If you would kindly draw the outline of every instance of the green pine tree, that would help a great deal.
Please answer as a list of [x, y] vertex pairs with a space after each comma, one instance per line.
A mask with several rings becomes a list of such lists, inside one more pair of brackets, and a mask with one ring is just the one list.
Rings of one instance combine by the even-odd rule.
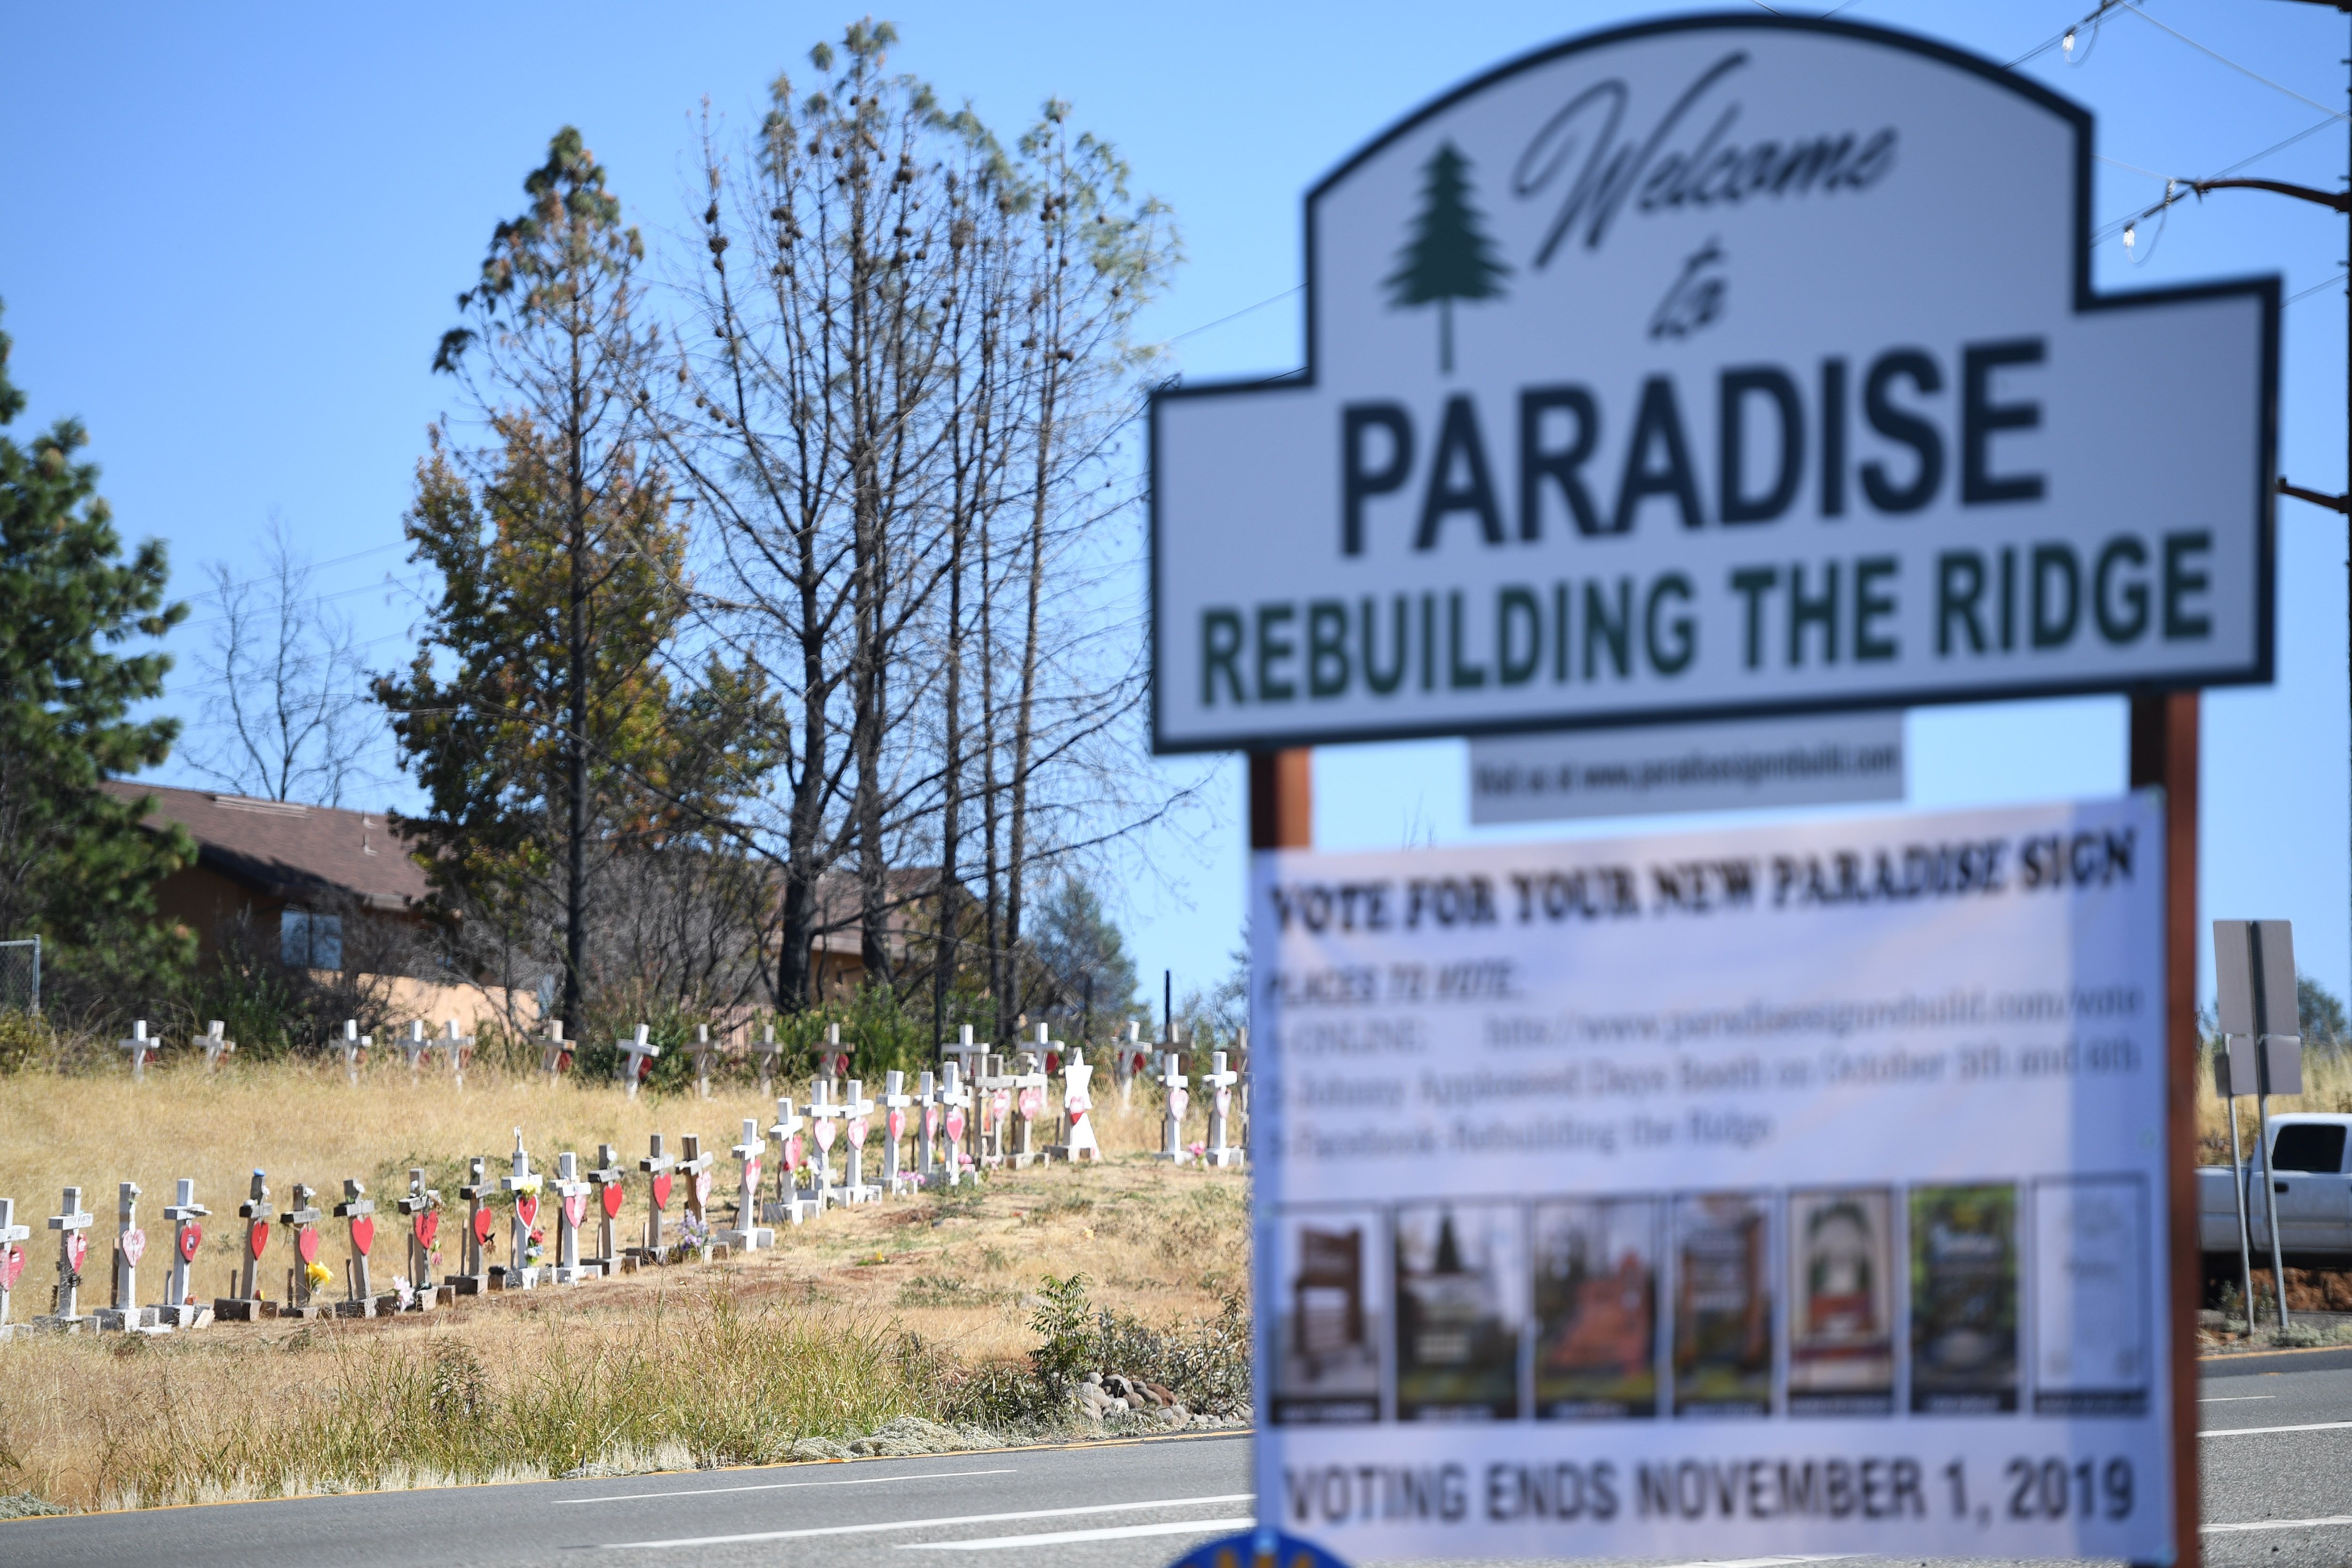
[[[110, 652], [135, 637], [158, 637], [187, 614], [184, 604], [164, 605], [168, 568], [162, 542], [146, 540], [126, 562], [106, 502], [96, 494], [98, 468], [72, 457], [89, 439], [79, 421], [63, 418], [24, 446], [0, 436], [0, 937], [44, 937], [44, 989], [68, 1005], [132, 1002], [123, 992], [165, 980], [192, 955], [186, 932], [156, 922], [155, 883], [194, 858], [194, 845], [179, 828], [152, 833], [140, 826], [148, 801], [120, 799], [100, 789], [101, 779], [132, 773], [165, 760], [179, 726], [173, 719], [129, 720], [131, 706], [161, 697], [170, 659], [160, 652]], [[26, 402], [6, 375], [10, 340], [0, 332], [0, 427], [14, 422]]]
[[1423, 202], [1396, 272], [1387, 279], [1395, 306], [1411, 307], [1436, 301], [1441, 309], [1441, 371], [1450, 374], [1453, 369], [1452, 304], [1456, 300], [1476, 300], [1501, 297], [1506, 292], [1498, 281], [1511, 270], [1496, 256], [1494, 242], [1482, 229], [1482, 216], [1472, 203], [1467, 160], [1450, 141], [1443, 144], [1423, 167]]

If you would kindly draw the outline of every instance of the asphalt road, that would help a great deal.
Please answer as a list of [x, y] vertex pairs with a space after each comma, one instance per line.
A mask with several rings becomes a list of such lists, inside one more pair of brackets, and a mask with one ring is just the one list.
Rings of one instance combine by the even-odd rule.
[[[460, 1568], [468, 1564], [720, 1565], [823, 1563], [829, 1568], [925, 1568], [1045, 1562], [1072, 1568], [1160, 1568], [1193, 1543], [1244, 1527], [1251, 1511], [1247, 1436], [1207, 1436], [1055, 1449], [294, 1500], [0, 1523], [0, 1564], [11, 1568], [238, 1568], [256, 1563], [302, 1563], [331, 1568]], [[2209, 1363], [2200, 1389], [2204, 1446], [2205, 1562], [2217, 1567], [2336, 1568], [2352, 1563], [2352, 1351]]]

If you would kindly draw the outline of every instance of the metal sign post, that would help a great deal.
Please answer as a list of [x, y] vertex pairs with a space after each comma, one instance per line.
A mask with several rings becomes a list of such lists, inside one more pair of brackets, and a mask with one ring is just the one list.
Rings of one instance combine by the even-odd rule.
[[[2280, 1330], [2290, 1325], [2271, 1150], [2272, 1135], [2266, 1102], [2271, 1094], [2301, 1094], [2300, 1034], [2291, 922], [2284, 921], [2217, 921], [2213, 923], [2221, 1030], [2226, 1046], [2233, 1038], [2246, 1041], [2252, 1062], [2258, 1109], [2258, 1153]], [[2238, 1061], [2232, 1052], [2232, 1087], [2239, 1087]], [[2249, 1283], [2249, 1329], [2252, 1321]]]

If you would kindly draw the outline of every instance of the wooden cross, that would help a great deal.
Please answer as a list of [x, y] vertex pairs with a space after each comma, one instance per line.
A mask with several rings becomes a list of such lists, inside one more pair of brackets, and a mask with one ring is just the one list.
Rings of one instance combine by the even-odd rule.
[[633, 1037], [626, 1037], [616, 1038], [615, 1044], [623, 1056], [617, 1073], [625, 1082], [626, 1097], [634, 1099], [651, 1060], [662, 1055], [661, 1048], [649, 1043], [649, 1026], [642, 1022], [636, 1027]]
[[900, 1145], [904, 1132], [907, 1110], [915, 1104], [914, 1098], [905, 1092], [905, 1074], [898, 1069], [886, 1072], [885, 1091], [878, 1103], [884, 1114], [884, 1139], [882, 1184], [884, 1193], [894, 1198], [899, 1195], [904, 1173], [900, 1165]]
[[697, 1039], [692, 1051], [697, 1077], [698, 1099], [709, 1100], [709, 1068], [712, 1048], [707, 1024], [698, 1024], [697, 1028]]
[[312, 1289], [305, 1269], [315, 1259], [319, 1247], [315, 1228], [325, 1215], [314, 1205], [315, 1189], [298, 1182], [292, 1189], [293, 1208], [279, 1215], [280, 1223], [289, 1227], [289, 1237], [295, 1245], [296, 1258], [289, 1277], [289, 1287], [286, 1304], [280, 1309], [280, 1315], [315, 1316], [317, 1310], [311, 1304]]
[[16, 1327], [10, 1322], [10, 1312], [15, 1283], [24, 1266], [24, 1250], [18, 1244], [30, 1238], [30, 1227], [14, 1221], [15, 1200], [0, 1198], [0, 1339], [9, 1338]]
[[686, 1211], [701, 1223], [707, 1235], [709, 1231], [707, 1205], [711, 1184], [710, 1169], [714, 1159], [701, 1152], [698, 1135], [688, 1134], [682, 1140], [682, 1155], [677, 1163], [677, 1168], [686, 1178]]
[[135, 1021], [133, 1036], [119, 1042], [119, 1047], [129, 1053], [131, 1073], [134, 1080], [143, 1079], [145, 1065], [160, 1047], [161, 1040], [149, 1037], [146, 1020]]
[[865, 1184], [862, 1173], [863, 1146], [868, 1131], [868, 1120], [875, 1108], [873, 1100], [864, 1098], [862, 1080], [853, 1079], [848, 1081], [846, 1100], [843, 1104], [844, 1129], [848, 1146], [845, 1184], [836, 1200], [848, 1205], [873, 1202], [878, 1195], [878, 1189]]
[[733, 1230], [730, 1233], [730, 1246], [748, 1250], [773, 1245], [774, 1231], [760, 1226], [760, 1190], [765, 1145], [757, 1118], [743, 1118], [740, 1124], [741, 1139], [730, 1152], [740, 1163], [740, 1184]]
[[1065, 1132], [1058, 1150], [1065, 1160], [1074, 1163], [1086, 1159], [1100, 1163], [1102, 1156], [1089, 1117], [1092, 1107], [1090, 1081], [1095, 1069], [1084, 1060], [1083, 1048], [1074, 1049], [1063, 1068]]
[[47, 1227], [60, 1234], [60, 1250], [58, 1267], [58, 1281], [55, 1310], [51, 1316], [58, 1326], [71, 1330], [86, 1321], [78, 1311], [81, 1266], [87, 1255], [88, 1237], [84, 1233], [94, 1225], [94, 1215], [81, 1209], [81, 1187], [64, 1187], [60, 1215], [48, 1217]]
[[915, 1180], [919, 1185], [928, 1185], [933, 1181], [936, 1172], [935, 1128], [940, 1112], [934, 1074], [927, 1070], [919, 1073], [914, 1100], [917, 1118], [917, 1163]]
[[1181, 1053], [1171, 1050], [1162, 1054], [1160, 1081], [1166, 1092], [1163, 1147], [1154, 1157], [1177, 1164], [1186, 1163], [1191, 1156], [1181, 1142], [1183, 1118], [1189, 1097], [1185, 1086], [1188, 1081], [1181, 1072]]
[[776, 1196], [763, 1213], [763, 1217], [780, 1219], [795, 1226], [802, 1224], [804, 1208], [814, 1206], [802, 1198], [793, 1183], [803, 1158], [801, 1135], [805, 1125], [790, 1097], [776, 1100], [776, 1120], [768, 1130], [770, 1139], [778, 1145]]
[[[132, 1318], [143, 1320], [137, 1304], [136, 1267], [145, 1248], [145, 1235], [137, 1224], [136, 1210], [142, 1189], [134, 1183], [127, 1181], [118, 1184], [118, 1238], [112, 1256], [111, 1308]], [[120, 1326], [129, 1328], [135, 1324], [127, 1319]]]
[[512, 1197], [514, 1205], [511, 1216], [511, 1245], [506, 1273], [508, 1289], [529, 1289], [535, 1280], [536, 1269], [526, 1262], [543, 1183], [541, 1175], [531, 1171], [520, 1127], [513, 1129], [515, 1143], [510, 1158], [510, 1173], [499, 1179], [499, 1187]]
[[464, 1084], [464, 1076], [478, 1037], [471, 1034], [460, 1034], [458, 1022], [453, 1017], [445, 1020], [445, 1032], [441, 1044], [453, 1072], [457, 1089], [462, 1093]]
[[595, 1168], [589, 1172], [587, 1178], [596, 1189], [599, 1232], [599, 1252], [594, 1261], [598, 1273], [610, 1273], [616, 1262], [616, 1219], [625, 1189], [625, 1172], [617, 1163], [613, 1144], [599, 1144]]
[[828, 1025], [826, 1050], [822, 1070], [826, 1078], [837, 1079], [845, 1077], [848, 1065], [848, 1055], [841, 1050], [840, 1026], [837, 1021]]
[[260, 1300], [259, 1261], [268, 1241], [271, 1210], [269, 1191], [262, 1170], [257, 1169], [252, 1173], [248, 1199], [238, 1206], [238, 1214], [246, 1222], [246, 1244], [237, 1299], [240, 1302]]
[[194, 1202], [194, 1183], [191, 1178], [177, 1179], [174, 1201], [162, 1211], [174, 1226], [165, 1311], [184, 1326], [193, 1326], [195, 1304], [189, 1282], [193, 1258], [202, 1240], [201, 1221], [209, 1215], [209, 1208]]
[[436, 1302], [436, 1289], [432, 1273], [432, 1243], [437, 1237], [441, 1199], [438, 1190], [426, 1187], [424, 1168], [410, 1168], [408, 1192], [397, 1201], [396, 1207], [406, 1222], [409, 1279], [415, 1311], [430, 1310]]
[[412, 1020], [408, 1035], [401, 1040], [401, 1047], [410, 1068], [413, 1080], [418, 1076], [422, 1058], [432, 1047], [432, 1042], [425, 1032], [425, 1026], [422, 1020]]
[[494, 1189], [486, 1173], [487, 1157], [470, 1158], [467, 1181], [457, 1189], [457, 1195], [467, 1202], [467, 1221], [461, 1241], [461, 1271], [445, 1279], [445, 1282], [459, 1295], [481, 1294], [487, 1284], [487, 1268], [484, 1262], [484, 1229], [482, 1222], [486, 1201]]
[[833, 1201], [830, 1158], [831, 1146], [838, 1131], [837, 1123], [845, 1113], [844, 1108], [831, 1098], [832, 1081], [830, 1078], [821, 1076], [812, 1080], [812, 1100], [806, 1110], [812, 1123], [812, 1137], [817, 1147], [816, 1168], [814, 1192], [819, 1214]]
[[1213, 1070], [1202, 1076], [1201, 1082], [1210, 1092], [1207, 1142], [1202, 1163], [1217, 1169], [1240, 1164], [1244, 1152], [1227, 1142], [1234, 1087], [1240, 1075], [1227, 1068], [1227, 1052], [1212, 1052]]
[[343, 1183], [343, 1201], [333, 1207], [332, 1215], [348, 1222], [351, 1255], [347, 1271], [347, 1300], [344, 1305], [359, 1310], [345, 1311], [343, 1306], [338, 1306], [337, 1316], [363, 1317], [374, 1316], [374, 1300], [370, 1272], [370, 1253], [373, 1238], [375, 1202], [366, 1196], [363, 1184], [349, 1177]]
[[968, 1131], [965, 1111], [973, 1096], [961, 1085], [959, 1063], [951, 1059], [943, 1066], [943, 1080], [937, 1093], [937, 1102], [942, 1109], [943, 1155], [941, 1171], [935, 1174], [934, 1180], [951, 1188], [962, 1182], [961, 1145], [963, 1132]]
[[971, 1025], [960, 1026], [959, 1040], [955, 1044], [941, 1047], [942, 1061], [951, 1061], [958, 1065], [961, 1078], [968, 1084], [976, 1079], [982, 1070], [982, 1065], [991, 1047], [987, 1043], [975, 1042]]
[[206, 1033], [198, 1042], [203, 1047], [208, 1071], [216, 1071], [225, 1057], [235, 1054], [236, 1043], [225, 1038], [225, 1021], [215, 1019], [208, 1021]]
[[677, 1161], [666, 1153], [664, 1136], [657, 1132], [651, 1135], [649, 1155], [638, 1161], [638, 1169], [649, 1175], [649, 1211], [644, 1243], [645, 1249], [658, 1258], [662, 1249], [662, 1222], [673, 1179], [670, 1173]]
[[563, 1037], [563, 1022], [560, 1019], [549, 1020], [549, 1032], [542, 1054], [542, 1071], [551, 1080], [568, 1068], [572, 1054]]
[[358, 1069], [362, 1053], [372, 1042], [371, 1038], [360, 1035], [356, 1020], [347, 1019], [343, 1027], [341, 1056], [350, 1083], [356, 1085], [358, 1081]]
[[576, 1154], [568, 1151], [559, 1153], [557, 1178], [551, 1189], [556, 1200], [558, 1237], [557, 1258], [553, 1278], [557, 1284], [573, 1284], [593, 1271], [583, 1268], [579, 1255], [578, 1233], [592, 1185], [578, 1175]]
[[773, 1072], [779, 1057], [780, 1048], [776, 1040], [773, 1023], [763, 1026], [763, 1035], [754, 1050], [761, 1097], [772, 1095]]

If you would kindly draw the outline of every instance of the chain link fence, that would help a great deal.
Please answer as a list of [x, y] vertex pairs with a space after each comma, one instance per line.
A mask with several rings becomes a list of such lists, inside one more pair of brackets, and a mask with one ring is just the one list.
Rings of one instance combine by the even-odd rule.
[[0, 941], [0, 1010], [18, 1010], [37, 1015], [40, 1009], [40, 938]]

